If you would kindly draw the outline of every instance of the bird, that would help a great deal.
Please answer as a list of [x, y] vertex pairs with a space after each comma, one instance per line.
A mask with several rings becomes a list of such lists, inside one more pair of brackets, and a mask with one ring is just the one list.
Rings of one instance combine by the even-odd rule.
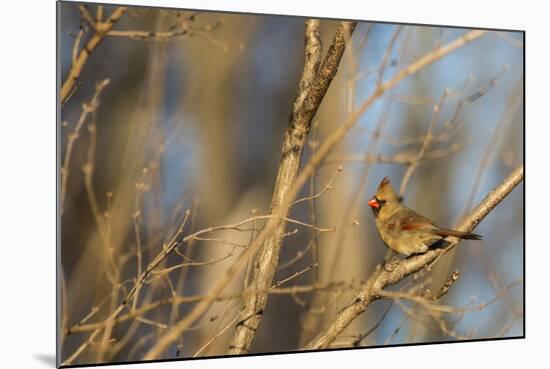
[[482, 236], [473, 233], [441, 228], [431, 220], [419, 214], [413, 210], [403, 205], [400, 198], [396, 193], [390, 183], [389, 177], [385, 177], [380, 183], [376, 193], [367, 203], [372, 209], [374, 214], [376, 226], [379, 234], [384, 244], [391, 249], [398, 253], [408, 257], [417, 254], [423, 254], [440, 241], [449, 236], [456, 237], [462, 239], [477, 240], [481, 240]]

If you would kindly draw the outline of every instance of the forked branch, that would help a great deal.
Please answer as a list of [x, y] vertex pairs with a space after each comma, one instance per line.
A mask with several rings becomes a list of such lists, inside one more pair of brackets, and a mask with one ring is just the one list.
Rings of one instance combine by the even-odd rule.
[[[94, 29], [94, 34], [76, 56], [76, 47], [73, 51], [73, 64], [67, 76], [62, 85], [60, 98], [61, 104], [64, 104], [73, 93], [83, 68], [90, 55], [101, 42], [112, 28], [116, 22], [118, 22], [128, 9], [127, 7], [119, 7], [115, 9], [109, 18], [105, 22], [99, 21], [95, 22], [89, 15], [89, 14], [82, 4], [81, 7], [81, 12], [86, 20], [91, 24]], [[76, 41], [80, 42], [80, 37], [78, 37]]]
[[[352, 22], [341, 22], [325, 58], [321, 66], [321, 56], [322, 52], [319, 25], [319, 20], [307, 20], [305, 34], [305, 62], [299, 86], [298, 94], [293, 105], [288, 129], [285, 135], [279, 169], [271, 204], [271, 213], [277, 211], [285, 200], [294, 182], [301, 164], [301, 158], [313, 117], [320, 105], [332, 81], [336, 74], [347, 43], [351, 36], [356, 24]], [[263, 244], [254, 262], [254, 269], [252, 281], [250, 288], [256, 290], [265, 290], [270, 287], [279, 263], [279, 255], [286, 228], [285, 220], [291, 207], [287, 206], [280, 220], [273, 231]], [[228, 350], [228, 354], [240, 354], [247, 353], [252, 343], [267, 303], [268, 293], [247, 295], [243, 300], [244, 307], [241, 316], [246, 317], [238, 322]]]

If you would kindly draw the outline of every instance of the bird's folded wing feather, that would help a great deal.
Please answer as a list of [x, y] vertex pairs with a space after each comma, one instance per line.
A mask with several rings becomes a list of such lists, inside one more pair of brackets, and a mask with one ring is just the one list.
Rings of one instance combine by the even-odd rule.
[[405, 210], [401, 211], [398, 218], [394, 223], [394, 229], [399, 229], [405, 231], [411, 230], [428, 229], [432, 229], [437, 228], [433, 221], [427, 218], [422, 216], [410, 209], [406, 208]]

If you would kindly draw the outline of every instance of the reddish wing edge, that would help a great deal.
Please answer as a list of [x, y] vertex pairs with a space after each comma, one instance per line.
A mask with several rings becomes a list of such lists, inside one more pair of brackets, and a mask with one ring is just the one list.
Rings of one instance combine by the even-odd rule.
[[412, 230], [429, 228], [433, 228], [434, 227], [430, 224], [424, 223], [406, 223], [401, 226], [401, 230]]

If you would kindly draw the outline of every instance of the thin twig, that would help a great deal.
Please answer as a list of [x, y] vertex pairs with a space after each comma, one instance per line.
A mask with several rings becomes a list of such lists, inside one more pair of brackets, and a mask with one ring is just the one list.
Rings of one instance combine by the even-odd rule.
[[239, 318], [241, 316], [242, 312], [238, 312], [232, 320], [228, 323], [227, 323], [225, 327], [217, 332], [202, 346], [193, 354], [193, 357], [197, 357], [204, 351], [218, 338], [231, 328]]
[[60, 197], [61, 207], [61, 214], [63, 214], [67, 190], [67, 186], [69, 173], [69, 169], [72, 157], [72, 153], [75, 142], [79, 137], [80, 131], [86, 120], [89, 114], [93, 113], [99, 107], [99, 97], [104, 88], [110, 83], [108, 78], [96, 83], [96, 89], [92, 98], [89, 102], [82, 105], [82, 111], [78, 121], [73, 131], [68, 134], [68, 140], [61, 170], [61, 193]]
[[360, 346], [362, 341], [365, 339], [377, 329], [381, 324], [384, 320], [386, 316], [387, 316], [393, 305], [393, 301], [390, 301], [385, 310], [378, 321], [368, 330], [364, 333], [359, 335], [354, 341], [352, 345], [352, 346], [356, 347]]
[[272, 286], [274, 287], [279, 287], [284, 284], [293, 279], [317, 267], [318, 267], [318, 263], [315, 263], [315, 264], [308, 266], [302, 270], [297, 272], [290, 276], [284, 279], [277, 282]]
[[410, 179], [414, 171], [417, 167], [420, 161], [425, 154], [427, 150], [433, 139], [433, 135], [432, 133], [434, 128], [437, 123], [437, 119], [443, 105], [448, 94], [448, 90], [445, 90], [440, 99], [439, 103], [434, 106], [431, 120], [429, 124], [429, 127], [425, 136], [421, 147], [418, 153], [412, 163], [408, 167], [403, 177], [400, 188], [399, 193], [403, 198], [405, 190]]
[[82, 70], [90, 55], [100, 43], [112, 28], [116, 22], [118, 22], [127, 10], [127, 7], [118, 7], [105, 22], [99, 23], [95, 23], [93, 19], [85, 7], [81, 5], [81, 13], [94, 29], [95, 33], [89, 40], [79, 53], [61, 87], [61, 104], [63, 105], [72, 94]]
[[[96, 323], [78, 324], [68, 328], [65, 333], [67, 335], [92, 331], [99, 332], [107, 325], [111, 323], [118, 324], [143, 315], [148, 312], [156, 309], [161, 306], [171, 304], [177, 305], [195, 303], [211, 299], [208, 295], [193, 295], [189, 296], [173, 296], [144, 305], [126, 314], [115, 317], [111, 316], [105, 320]], [[309, 293], [313, 291], [322, 291], [331, 292], [340, 290], [351, 291], [362, 291], [363, 285], [358, 283], [338, 282], [330, 282], [328, 283], [321, 283], [301, 286], [281, 287], [271, 287], [264, 290], [253, 290], [249, 289], [244, 291], [218, 296], [211, 301], [216, 302], [238, 299], [245, 296], [261, 294], [290, 295]]]

